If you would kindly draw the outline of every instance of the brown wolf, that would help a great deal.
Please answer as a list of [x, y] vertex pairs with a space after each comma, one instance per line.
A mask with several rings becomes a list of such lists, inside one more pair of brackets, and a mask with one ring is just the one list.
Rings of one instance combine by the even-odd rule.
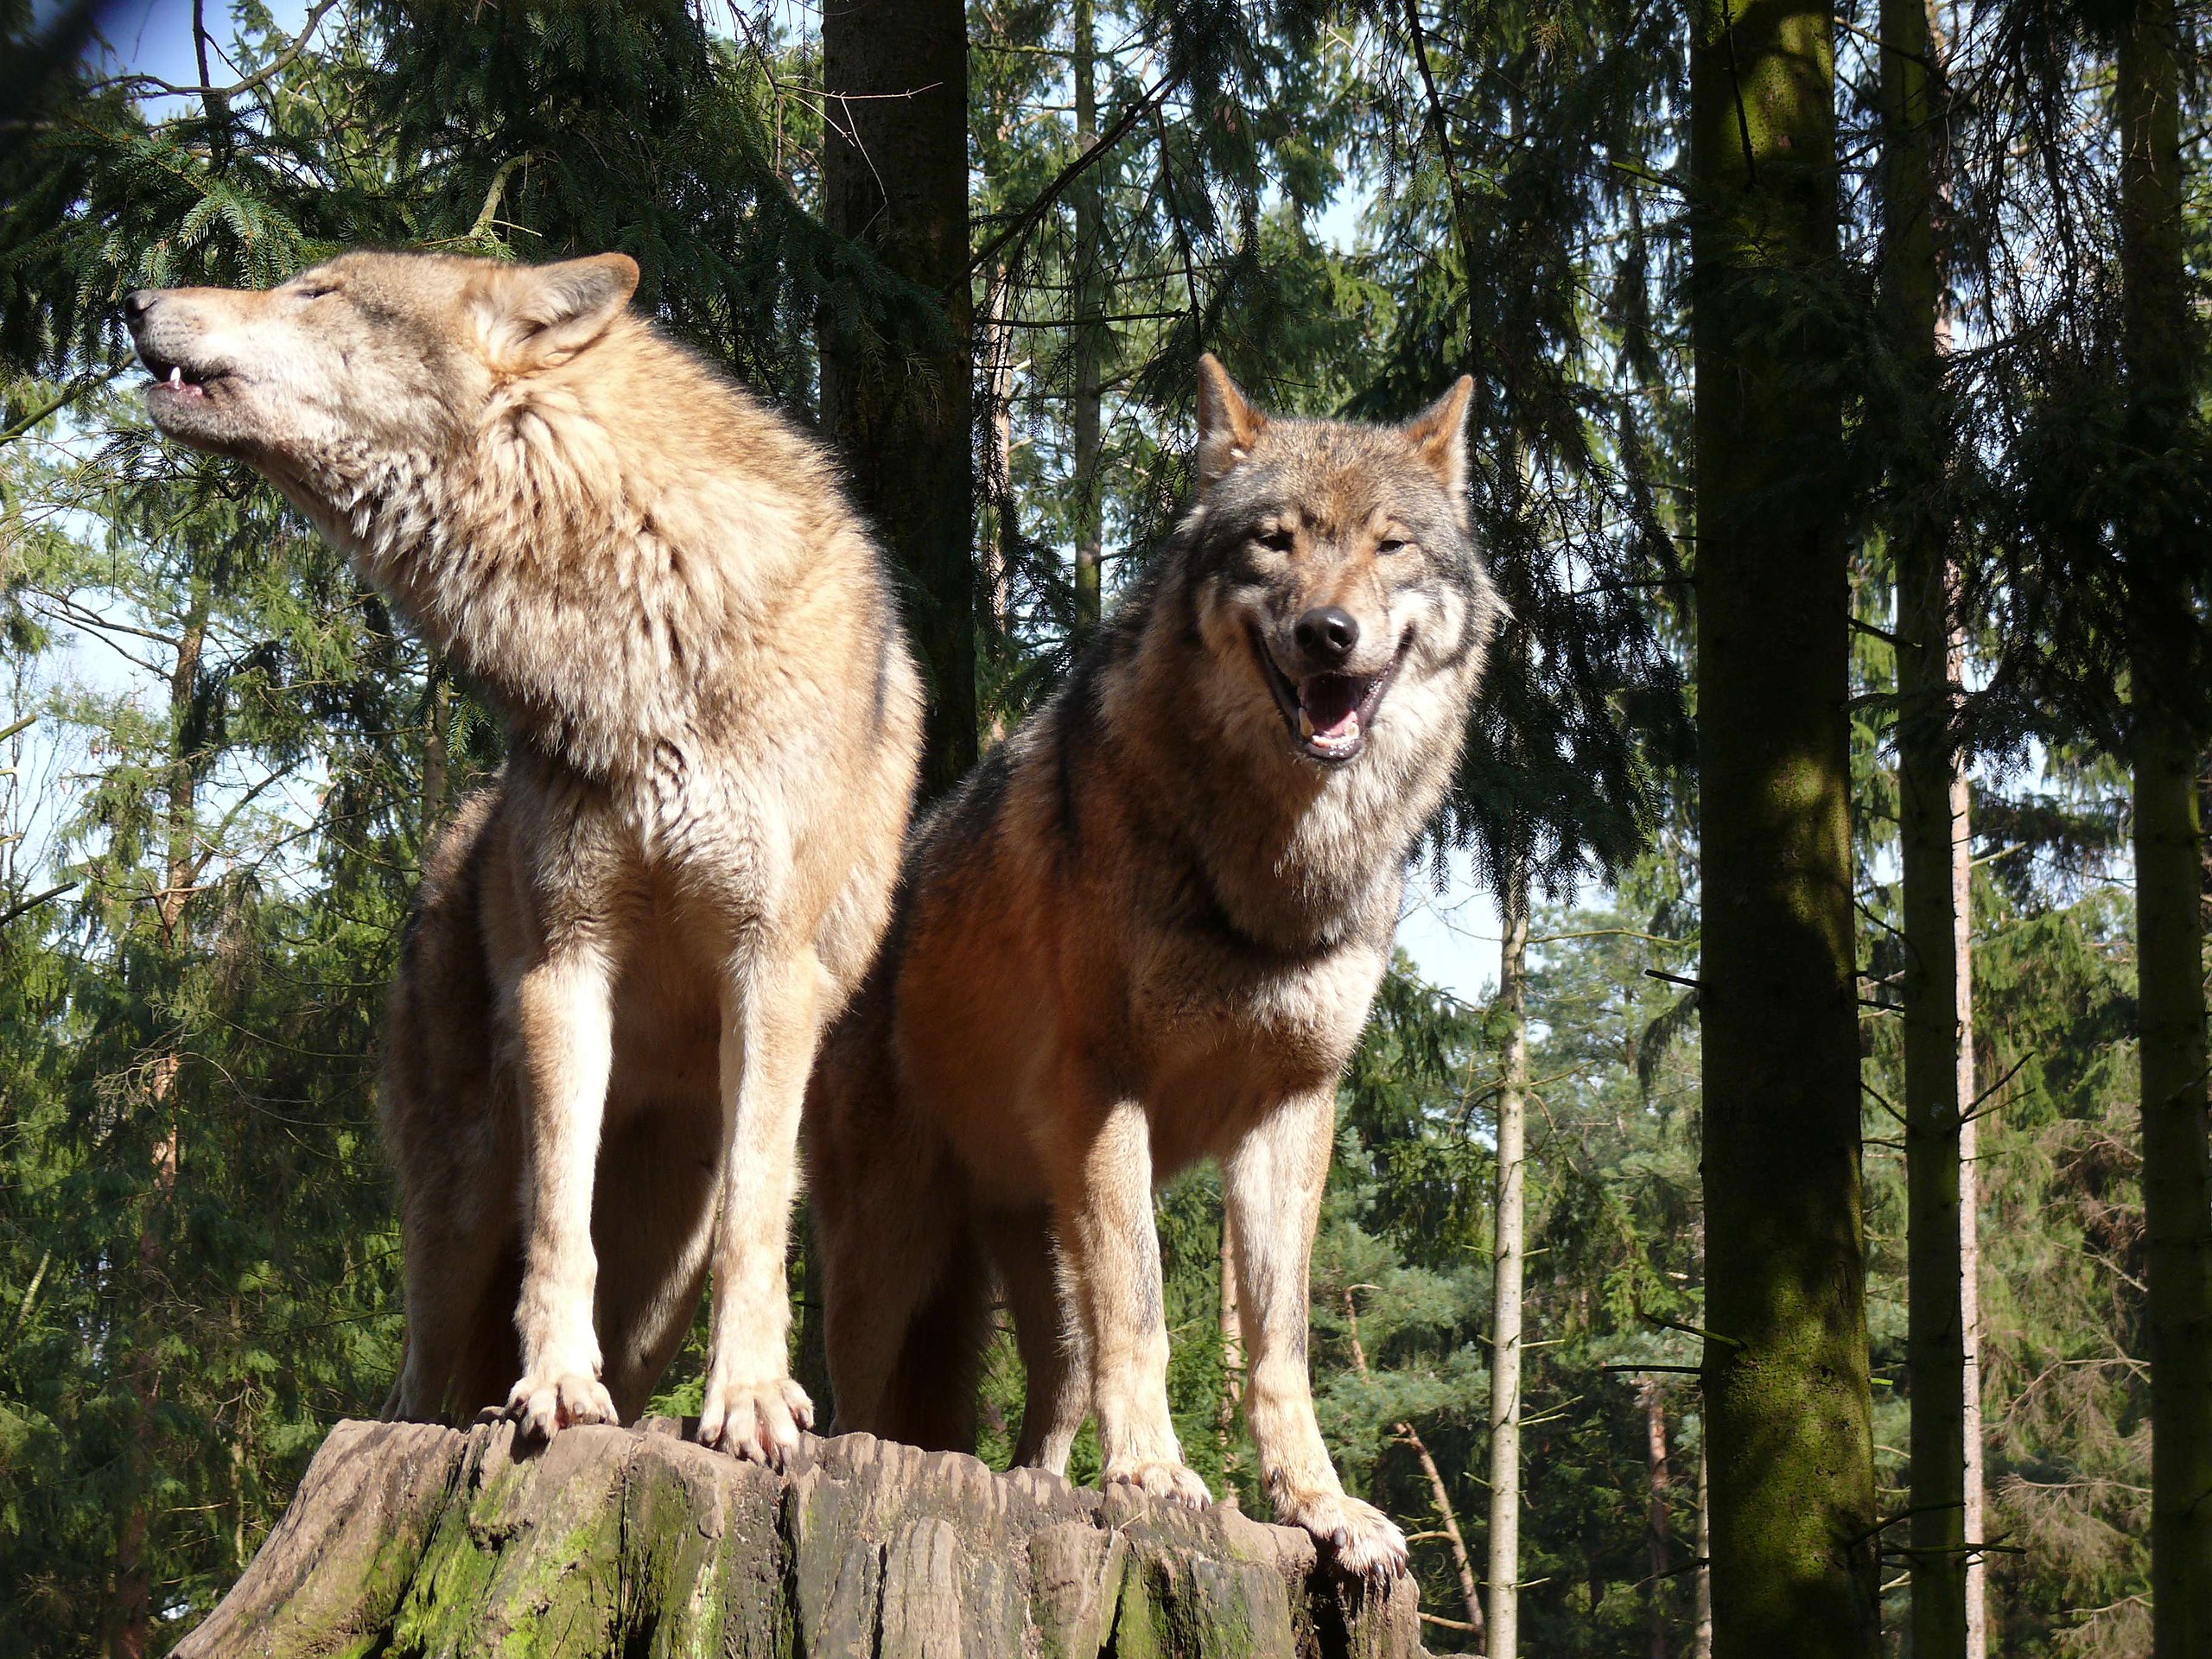
[[916, 829], [885, 954], [826, 1046], [809, 1097], [807, 1135], [827, 1281], [830, 1370], [838, 1426], [938, 1446], [972, 1440], [975, 1375], [992, 1267], [1007, 1291], [1029, 1382], [1018, 1459], [1062, 1471], [1076, 1427], [1095, 1408], [1108, 1477], [1191, 1503], [1208, 1496], [1181, 1456], [1166, 1402], [1167, 1340], [1151, 1193], [1155, 1180], [1206, 1155], [1220, 1158], [1252, 1363], [1244, 1399], [1279, 1516], [1332, 1541], [1348, 1570], [1386, 1573], [1403, 1567], [1405, 1541], [1381, 1512], [1344, 1494], [1319, 1433], [1306, 1369], [1308, 1262], [1332, 1139], [1337, 1085], [1388, 959], [1409, 849], [1447, 785], [1498, 605], [1469, 538], [1464, 426], [1470, 381], [1402, 429], [1265, 418], [1209, 356], [1201, 364], [1198, 497], [1165, 551], [1056, 695]]
[[352, 252], [263, 293], [195, 289], [135, 293], [126, 305], [158, 426], [186, 444], [242, 457], [272, 479], [504, 715], [512, 741], [501, 778], [466, 804], [433, 850], [392, 1004], [383, 1117], [402, 1197], [409, 1337], [390, 1414], [431, 1419], [502, 1404], [534, 1434], [638, 1413], [687, 1330], [711, 1255], [715, 1296], [701, 1439], [742, 1454], [778, 1460], [810, 1422], [810, 1404], [788, 1374], [784, 1262], [799, 1109], [819, 1033], [867, 969], [886, 922], [918, 755], [919, 691], [882, 563], [817, 447], [626, 309], [638, 268], [620, 254], [531, 268], [438, 256]]

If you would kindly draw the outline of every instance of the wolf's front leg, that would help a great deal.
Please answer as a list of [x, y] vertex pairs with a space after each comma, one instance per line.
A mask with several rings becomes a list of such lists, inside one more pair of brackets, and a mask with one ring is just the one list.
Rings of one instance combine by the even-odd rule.
[[727, 993], [720, 1066], [726, 1128], [721, 1207], [714, 1255], [712, 1336], [698, 1437], [703, 1444], [779, 1466], [813, 1422], [813, 1404], [788, 1371], [789, 1310], [785, 1270], [790, 1210], [794, 1195], [796, 1144], [806, 1083], [818, 1043], [826, 979], [810, 948], [787, 956], [760, 958]]
[[601, 1379], [601, 1356], [593, 1322], [597, 1264], [590, 1232], [594, 1174], [612, 1059], [612, 970], [602, 952], [581, 943], [553, 950], [523, 973], [516, 990], [516, 1007], [524, 1058], [527, 1147], [523, 1286], [516, 1315], [524, 1373], [509, 1395], [507, 1410], [529, 1434], [544, 1438], [573, 1423], [613, 1423], [617, 1412]]
[[1279, 1521], [1304, 1528], [1333, 1548], [1338, 1567], [1352, 1573], [1390, 1574], [1405, 1571], [1408, 1549], [1402, 1531], [1378, 1509], [1344, 1493], [1319, 1429], [1311, 1394], [1307, 1351], [1310, 1257], [1333, 1139], [1336, 1102], [1333, 1090], [1285, 1103], [1248, 1135], [1225, 1164], [1226, 1217], [1230, 1231], [1250, 1357], [1244, 1402]]
[[1159, 1247], [1152, 1201], [1152, 1172], [1148, 1127], [1141, 1105], [1123, 1102], [1109, 1109], [1103, 1127], [1071, 1166], [1056, 1174], [1059, 1227], [1090, 1358], [1106, 1481], [1126, 1481], [1153, 1495], [1199, 1508], [1211, 1502], [1205, 1484], [1185, 1463], [1172, 1425], [1166, 1386], [1169, 1355]]

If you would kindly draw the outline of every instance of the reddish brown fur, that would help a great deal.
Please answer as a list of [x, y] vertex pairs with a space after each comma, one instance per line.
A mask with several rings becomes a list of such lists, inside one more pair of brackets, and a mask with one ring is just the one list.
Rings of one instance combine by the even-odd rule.
[[[1332, 1135], [1336, 1080], [1363, 1027], [1395, 930], [1404, 857], [1450, 776], [1496, 606], [1466, 537], [1461, 387], [1406, 429], [1266, 421], [1207, 359], [1197, 507], [1056, 699], [1013, 735], [914, 834], [894, 926], [867, 988], [828, 1042], [809, 1102], [808, 1134], [829, 1291], [830, 1360], [840, 1427], [955, 1446], [971, 1434], [976, 1332], [992, 1260], [1013, 1304], [1030, 1388], [1019, 1455], [1059, 1468], [1082, 1417], [1096, 1409], [1108, 1475], [1186, 1502], [1205, 1501], [1168, 1423], [1160, 1270], [1150, 1209], [1153, 1182], [1205, 1156], [1223, 1160], [1254, 1360], [1246, 1399], [1281, 1516], [1317, 1531], [1355, 1571], [1402, 1567], [1404, 1542], [1384, 1516], [1343, 1492], [1315, 1426], [1304, 1357], [1306, 1267]], [[1305, 613], [1333, 602], [1362, 624], [1348, 668], [1386, 688], [1353, 759], [1325, 765], [1301, 751], [1262, 664], [1294, 674], [1300, 709], [1309, 692], [1294, 635]]]

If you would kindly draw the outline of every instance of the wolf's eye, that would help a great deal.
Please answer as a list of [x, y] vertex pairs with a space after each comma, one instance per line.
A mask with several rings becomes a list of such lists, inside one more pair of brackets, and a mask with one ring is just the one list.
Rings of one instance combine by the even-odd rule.
[[337, 284], [329, 283], [321, 283], [299, 287], [294, 290], [296, 296], [305, 301], [319, 299], [336, 291]]
[[1379, 543], [1376, 550], [1380, 555], [1394, 555], [1403, 551], [1408, 545], [1408, 542], [1401, 538], [1393, 537], [1385, 539]]
[[1293, 551], [1295, 543], [1294, 532], [1287, 528], [1277, 527], [1261, 533], [1256, 538], [1262, 545], [1273, 551], [1285, 553]]

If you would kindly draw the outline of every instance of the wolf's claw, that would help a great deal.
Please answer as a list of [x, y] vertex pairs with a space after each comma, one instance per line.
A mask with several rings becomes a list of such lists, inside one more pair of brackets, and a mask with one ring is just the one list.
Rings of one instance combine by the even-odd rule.
[[1284, 1525], [1302, 1527], [1329, 1549], [1337, 1569], [1349, 1576], [1393, 1577], [1408, 1570], [1408, 1548], [1402, 1532], [1379, 1509], [1343, 1493], [1316, 1492], [1279, 1499], [1276, 1517]]
[[779, 1377], [753, 1384], [709, 1383], [702, 1405], [697, 1436], [701, 1444], [780, 1469], [799, 1446], [802, 1434], [814, 1426], [814, 1410], [810, 1398], [794, 1379]]
[[1109, 1467], [1103, 1478], [1108, 1481], [1126, 1483], [1154, 1497], [1198, 1510], [1209, 1508], [1213, 1499], [1202, 1479], [1192, 1470], [1179, 1462], [1146, 1461], [1119, 1468]]
[[505, 1414], [518, 1422], [524, 1435], [547, 1440], [561, 1428], [588, 1424], [615, 1424], [619, 1420], [609, 1393], [597, 1379], [588, 1375], [569, 1372], [549, 1376], [525, 1376], [510, 1392]]

